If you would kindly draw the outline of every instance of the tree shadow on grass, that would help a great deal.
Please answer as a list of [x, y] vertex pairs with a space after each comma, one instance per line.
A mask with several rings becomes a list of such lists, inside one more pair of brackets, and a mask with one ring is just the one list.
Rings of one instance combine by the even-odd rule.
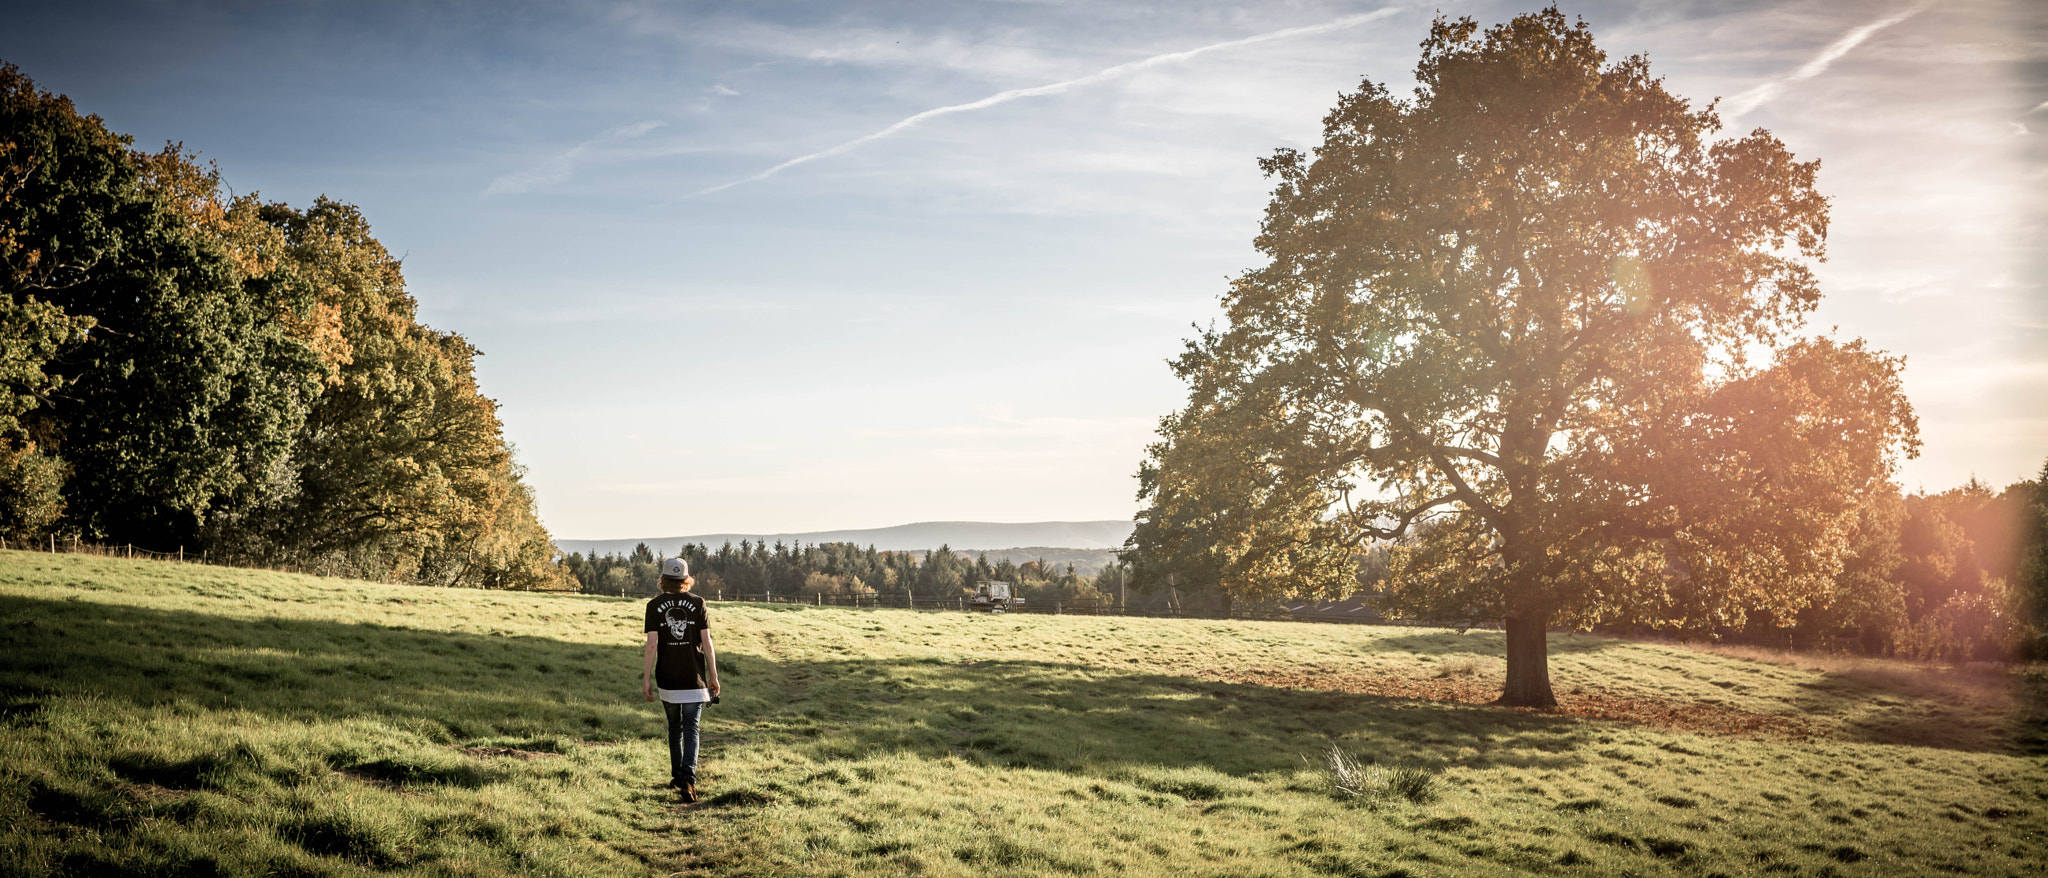
[[495, 636], [313, 620], [251, 619], [87, 602], [0, 596], [0, 715], [13, 723], [33, 722], [42, 701], [61, 695], [86, 695], [139, 707], [245, 711], [295, 722], [337, 721], [365, 717], [395, 720], [437, 739], [554, 735], [601, 741], [646, 737], [660, 729], [659, 713], [638, 699], [638, 646], [602, 646], [527, 636]]
[[[1474, 706], [1207, 681], [1173, 675], [1135, 674], [1078, 663], [986, 661], [969, 664], [929, 659], [776, 660], [729, 647], [722, 651], [728, 695], [709, 715], [714, 743], [791, 745], [823, 755], [897, 751], [1057, 770], [1102, 769], [1125, 765], [1200, 767], [1236, 775], [1296, 768], [1334, 742], [1393, 765], [1572, 765], [1589, 728], [1583, 721]], [[248, 619], [107, 604], [0, 596], [0, 699], [11, 724], [33, 723], [41, 702], [63, 695], [87, 695], [136, 707], [248, 712], [297, 723], [374, 718], [449, 743], [504, 737], [642, 740], [660, 735], [659, 712], [638, 699], [639, 648], [314, 620]]]
[[1300, 769], [1335, 743], [1386, 765], [1425, 767], [1450, 765], [1570, 768], [1583, 764], [1576, 752], [1600, 731], [1582, 720], [1469, 705], [1208, 681], [1172, 675], [1122, 673], [1093, 666], [1032, 661], [906, 662], [851, 660], [804, 664], [812, 693], [790, 692], [792, 712], [813, 719], [786, 727], [787, 742], [811, 750], [815, 756], [843, 758], [876, 751], [909, 752], [931, 758], [955, 756], [987, 763], [1060, 771], [1111, 773], [1130, 766], [1199, 767], [1234, 776]]
[[1843, 739], [1864, 743], [1925, 747], [1971, 752], [2048, 753], [2048, 729], [2042, 722], [2048, 715], [2041, 688], [2022, 675], [1999, 673], [1977, 675], [1931, 668], [1852, 667], [1822, 671], [1816, 681], [1801, 684], [1805, 694], [1791, 702], [1805, 714], [1842, 717], [1839, 734]]

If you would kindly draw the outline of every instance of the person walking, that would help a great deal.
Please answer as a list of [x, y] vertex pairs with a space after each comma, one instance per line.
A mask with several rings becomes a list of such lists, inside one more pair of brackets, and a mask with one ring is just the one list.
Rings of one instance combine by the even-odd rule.
[[671, 784], [686, 802], [698, 801], [697, 779], [700, 716], [705, 704], [715, 701], [720, 691], [715, 650], [703, 598], [690, 593], [694, 583], [685, 560], [673, 557], [663, 563], [659, 584], [663, 593], [650, 600], [646, 607], [643, 696], [648, 701], [661, 700], [666, 715], [671, 767]]

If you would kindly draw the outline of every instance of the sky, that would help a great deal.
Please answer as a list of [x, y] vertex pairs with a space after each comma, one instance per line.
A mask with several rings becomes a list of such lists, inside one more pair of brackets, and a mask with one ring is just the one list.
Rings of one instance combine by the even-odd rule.
[[[1039, 521], [1129, 518], [1136, 509], [1134, 473], [1157, 423], [1186, 397], [1164, 362], [1218, 312], [1228, 279], [1259, 264], [1251, 243], [1271, 189], [1255, 162], [1278, 148], [1312, 149], [1335, 99], [1370, 78], [1404, 93], [1434, 14], [1500, 23], [1534, 4], [1329, 2], [657, 2], [22, 2], [0, 1], [0, 57], [146, 147], [176, 140], [217, 163], [234, 190], [301, 205], [323, 195], [360, 205], [404, 269], [424, 322], [465, 335], [485, 352], [477, 367], [555, 535], [579, 539], [878, 527], [927, 520]], [[1800, 158], [1819, 158], [1833, 212], [1822, 305], [1810, 328], [1901, 354], [1925, 449], [1900, 469], [1907, 490], [1941, 491], [1975, 477], [1997, 486], [2039, 474], [2048, 453], [2048, 5], [2029, 0], [1696, 2], [1570, 3], [1611, 57], [1645, 53], [1669, 90], [1700, 105], [1718, 96], [1730, 132], [1768, 127]]]

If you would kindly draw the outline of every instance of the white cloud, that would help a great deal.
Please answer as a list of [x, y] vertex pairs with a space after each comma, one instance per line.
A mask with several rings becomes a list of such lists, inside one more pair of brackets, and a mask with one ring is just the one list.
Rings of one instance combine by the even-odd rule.
[[754, 55], [765, 55], [796, 62], [942, 70], [990, 79], [1038, 78], [1056, 74], [1070, 62], [1032, 48], [1026, 35], [1012, 33], [975, 38], [903, 28], [803, 28], [767, 22], [728, 22], [711, 31], [693, 30], [669, 35], [693, 44], [708, 43]]

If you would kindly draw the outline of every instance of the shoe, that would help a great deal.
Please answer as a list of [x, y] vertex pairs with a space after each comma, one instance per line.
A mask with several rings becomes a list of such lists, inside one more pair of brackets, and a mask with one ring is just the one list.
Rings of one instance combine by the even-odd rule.
[[699, 801], [695, 783], [686, 783], [681, 786], [681, 797], [685, 803], [694, 803]]

